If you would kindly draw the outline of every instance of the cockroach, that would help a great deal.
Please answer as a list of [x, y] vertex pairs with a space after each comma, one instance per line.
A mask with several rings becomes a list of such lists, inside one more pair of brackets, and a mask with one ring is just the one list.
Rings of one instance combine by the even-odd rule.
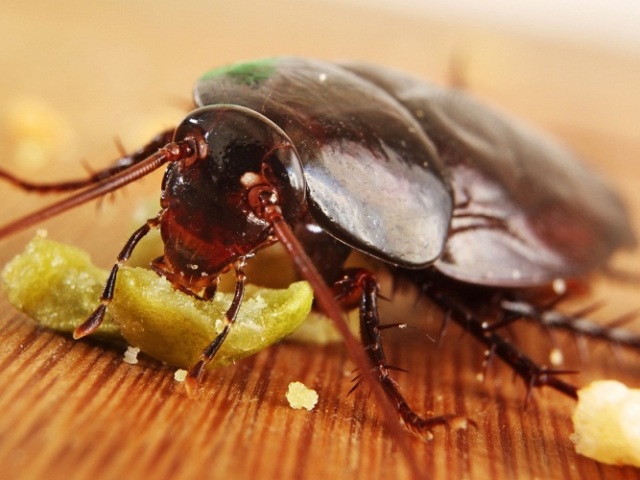
[[[423, 293], [522, 377], [529, 389], [546, 385], [574, 398], [577, 388], [559, 378], [559, 372], [538, 365], [499, 334], [495, 325], [487, 325], [477, 312], [477, 298], [460, 292], [480, 289], [487, 304], [491, 288], [503, 293], [499, 309], [503, 323], [517, 316], [544, 321], [546, 308], [518, 300], [517, 291], [582, 276], [604, 265], [615, 250], [636, 244], [625, 209], [614, 192], [564, 148], [525, 125], [479, 103], [464, 92], [429, 84], [402, 73], [372, 65], [283, 57], [242, 63], [212, 70], [199, 79], [194, 90], [196, 108], [177, 127], [156, 137], [147, 146], [86, 179], [48, 184], [30, 183], [2, 170], [0, 176], [23, 190], [38, 192], [73, 192], [67, 198], [0, 228], [0, 238], [114, 191], [165, 165], [160, 212], [133, 233], [118, 256], [95, 311], [74, 333], [76, 339], [92, 333], [100, 324], [113, 296], [118, 270], [149, 230], [159, 227], [165, 251], [151, 266], [177, 289], [207, 301], [215, 295], [220, 273], [233, 269], [236, 277], [235, 297], [226, 314], [226, 326], [188, 373], [188, 388], [195, 389], [204, 368], [225, 340], [242, 302], [245, 282], [244, 266], [255, 252], [280, 241], [301, 275], [313, 286], [318, 307], [328, 314], [345, 338], [346, 346], [362, 377], [369, 380], [388, 417], [398, 418], [411, 431], [422, 433], [447, 422], [447, 415], [422, 418], [412, 411], [391, 379], [381, 338], [376, 274], [366, 268], [344, 269], [344, 262], [353, 249], [383, 262], [394, 275], [414, 281]], [[618, 342], [640, 345], [637, 335], [625, 336], [603, 328], [581, 326], [566, 319], [555, 325]], [[349, 334], [342, 316], [346, 306], [359, 305], [361, 345]]]

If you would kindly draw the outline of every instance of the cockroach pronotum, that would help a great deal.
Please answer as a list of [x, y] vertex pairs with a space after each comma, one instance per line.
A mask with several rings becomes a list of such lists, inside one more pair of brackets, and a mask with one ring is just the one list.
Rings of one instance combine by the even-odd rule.
[[[165, 165], [160, 212], [133, 233], [118, 256], [95, 312], [74, 332], [77, 339], [98, 328], [113, 296], [119, 267], [126, 262], [139, 240], [153, 228], [160, 228], [165, 252], [151, 267], [180, 290], [207, 300], [215, 295], [220, 273], [233, 268], [236, 273], [235, 297], [226, 314], [226, 326], [189, 372], [188, 385], [192, 390], [230, 330], [242, 301], [245, 282], [244, 265], [256, 251], [281, 242], [301, 276], [312, 284], [317, 304], [345, 336], [346, 347], [363, 377], [369, 381], [388, 418], [396, 413], [407, 428], [420, 434], [448, 421], [446, 416], [420, 417], [409, 407], [391, 378], [379, 332], [378, 285], [375, 274], [366, 269], [344, 269], [344, 262], [353, 249], [382, 261], [395, 276], [407, 279], [518, 374], [529, 388], [546, 385], [575, 398], [576, 388], [558, 377], [560, 372], [537, 365], [476, 314], [478, 296], [460, 295], [461, 289], [495, 289], [503, 292], [498, 310], [503, 321], [524, 317], [543, 320], [545, 308], [519, 300], [518, 291], [584, 275], [605, 264], [613, 251], [636, 244], [625, 210], [616, 194], [563, 148], [526, 126], [484, 106], [461, 91], [434, 86], [393, 70], [357, 63], [335, 63], [299, 58], [272, 58], [212, 70], [198, 80], [194, 93], [196, 107], [177, 127], [158, 136], [143, 148], [84, 180], [45, 184], [31, 183], [0, 170], [0, 176], [20, 189], [36, 192], [74, 192], [69, 197], [0, 228], [0, 238], [114, 191]], [[551, 325], [638, 347], [640, 336], [566, 320]], [[362, 346], [348, 333], [343, 317], [345, 307], [359, 305]]]

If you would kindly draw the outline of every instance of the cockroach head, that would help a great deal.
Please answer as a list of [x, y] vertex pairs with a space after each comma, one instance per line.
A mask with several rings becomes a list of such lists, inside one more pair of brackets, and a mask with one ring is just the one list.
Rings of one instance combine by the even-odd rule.
[[306, 187], [300, 158], [294, 145], [287, 135], [280, 127], [263, 115], [253, 110], [235, 105], [213, 105], [200, 108], [190, 113], [177, 128], [175, 134], [175, 141], [193, 139], [197, 148], [197, 154], [183, 161], [184, 167], [191, 167], [198, 159], [205, 160], [196, 167], [210, 179], [210, 185], [216, 190], [228, 193], [251, 190], [254, 186], [262, 184], [274, 187], [277, 192], [285, 218], [294, 219], [300, 214], [299, 209], [304, 203]]
[[271, 236], [271, 226], [261, 210], [264, 205], [278, 205], [286, 222], [293, 223], [303, 214], [305, 202], [305, 183], [300, 158], [294, 145], [282, 129], [261, 114], [247, 108], [230, 105], [215, 105], [194, 110], [175, 130], [174, 143], [178, 144], [186, 142], [196, 146], [197, 154], [168, 165], [163, 184], [161, 202], [165, 210], [161, 226], [165, 246], [174, 245], [170, 250], [183, 251], [184, 255], [199, 256], [204, 249], [219, 251], [214, 260], [209, 253], [208, 270], [216, 269], [236, 257], [249, 253], [268, 243]]

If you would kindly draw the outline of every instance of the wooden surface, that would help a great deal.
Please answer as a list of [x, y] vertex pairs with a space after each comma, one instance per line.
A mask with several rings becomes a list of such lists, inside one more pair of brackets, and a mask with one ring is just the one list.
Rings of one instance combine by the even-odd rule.
[[[176, 124], [188, 104], [192, 81], [210, 67], [245, 58], [286, 53], [333, 58], [356, 58], [395, 66], [444, 83], [454, 58], [460, 58], [468, 90], [540, 125], [565, 140], [610, 178], [627, 200], [635, 226], [640, 226], [640, 134], [640, 59], [611, 52], [584, 51], [580, 46], [513, 38], [469, 27], [321, 3], [251, 2], [233, 7], [226, 2], [111, 2], [98, 11], [86, 2], [27, 3], [5, 0], [0, 8], [0, 162], [30, 178], [64, 178], [83, 173], [81, 160], [98, 167], [116, 156], [114, 136], [133, 149], [158, 130]], [[78, 342], [38, 328], [0, 299], [0, 479], [223, 478], [407, 478], [408, 472], [404, 458], [381, 423], [376, 407], [364, 388], [347, 397], [352, 366], [339, 346], [323, 348], [284, 343], [232, 367], [208, 373], [198, 399], [189, 399], [170, 369], [145, 358], [135, 367], [122, 362], [122, 351], [85, 341]], [[392, 362], [411, 371], [397, 376], [409, 401], [419, 412], [455, 413], [473, 418], [478, 427], [460, 431], [436, 430], [433, 442], [408, 439], [425, 478], [640, 479], [638, 469], [605, 466], [575, 455], [570, 440], [572, 402], [551, 391], [537, 391], [524, 411], [525, 388], [500, 364], [493, 365], [484, 384], [475, 378], [481, 370], [482, 348], [453, 328], [439, 348], [421, 336], [398, 331], [387, 336]], [[99, 265], [109, 266], [132, 228], [128, 213], [139, 198], [158, 193], [158, 179], [153, 177], [121, 193], [98, 209], [92, 204], [45, 224], [52, 238], [77, 244], [90, 251]], [[638, 355], [621, 352], [616, 362], [607, 347], [587, 342], [588, 357], [578, 358], [574, 341], [565, 347], [566, 368], [580, 367], [576, 382], [615, 377], [639, 386]], [[605, 299], [608, 305], [597, 316], [604, 321], [640, 306], [639, 286], [598, 277], [590, 294], [576, 302], [583, 305], [591, 299]], [[51, 121], [45, 132], [34, 135], [47, 145], [41, 159], [21, 156], [20, 113], [36, 112], [41, 123]], [[319, 391], [320, 402], [313, 412], [290, 410], [284, 396], [289, 381], [300, 380]], [[2, 185], [1, 223], [45, 203]], [[528, 352], [545, 363], [550, 345], [544, 332], [516, 330]], [[427, 333], [437, 332], [441, 315], [428, 309], [406, 312]], [[2, 241], [0, 265], [20, 250], [32, 231]], [[619, 266], [638, 273], [640, 257], [637, 253], [616, 259]]]

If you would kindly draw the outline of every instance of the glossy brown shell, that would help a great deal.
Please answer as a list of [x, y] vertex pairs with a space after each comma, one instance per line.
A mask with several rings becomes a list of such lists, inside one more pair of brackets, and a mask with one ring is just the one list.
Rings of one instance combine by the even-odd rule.
[[276, 58], [214, 71], [202, 78], [194, 89], [198, 106], [225, 103], [246, 106], [264, 114], [288, 134], [300, 152], [308, 188], [310, 211], [320, 226], [340, 240], [392, 264], [418, 269], [431, 263], [448, 276], [477, 284], [516, 286], [542, 284], [557, 278], [577, 276], [603, 264], [615, 249], [635, 244], [625, 211], [618, 197], [597, 177], [564, 148], [519, 122], [480, 104], [465, 93], [428, 84], [401, 73], [368, 65], [331, 63], [297, 58]]
[[434, 146], [428, 139], [415, 119], [394, 99], [369, 82], [333, 64], [297, 58], [283, 58], [242, 64], [215, 71], [202, 78], [195, 87], [195, 99], [198, 106], [225, 104], [241, 105], [258, 111], [281, 128], [289, 137], [299, 153], [307, 186], [307, 206], [315, 221], [327, 232], [351, 246], [390, 263], [413, 268], [429, 265], [441, 255], [447, 236], [452, 208], [452, 195]]

